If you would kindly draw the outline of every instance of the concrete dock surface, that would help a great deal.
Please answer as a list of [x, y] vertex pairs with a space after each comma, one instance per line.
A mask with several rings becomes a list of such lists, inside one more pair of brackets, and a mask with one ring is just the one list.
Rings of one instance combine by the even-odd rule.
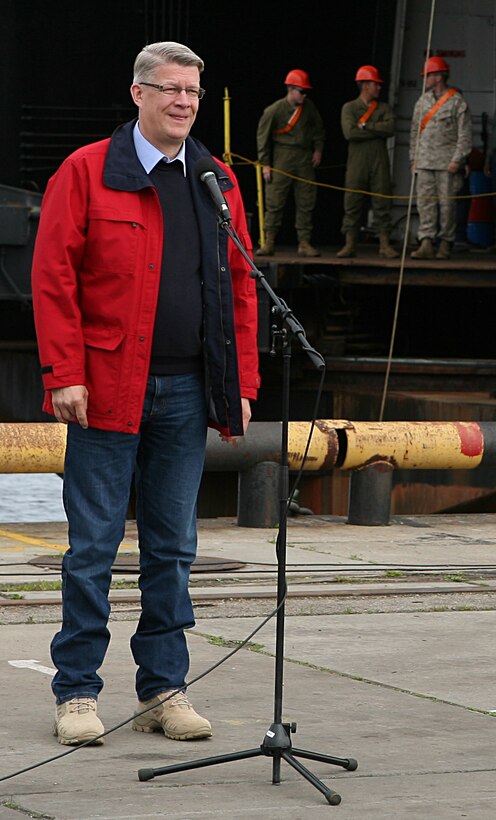
[[[57, 580], [56, 569], [32, 564], [40, 556], [53, 555], [56, 564], [67, 544], [64, 524], [0, 524], [0, 682], [2, 697], [0, 764], [0, 820], [30, 817], [64, 820], [146, 820], [150, 818], [288, 818], [294, 820], [335, 816], [341, 820], [495, 818], [496, 793], [496, 640], [496, 517], [489, 514], [394, 519], [390, 527], [354, 527], [337, 518], [308, 516], [289, 519], [287, 555], [288, 595], [285, 620], [283, 722], [298, 724], [290, 739], [295, 748], [359, 761], [356, 772], [323, 762], [299, 758], [302, 763], [343, 799], [340, 805], [329, 805], [322, 794], [285, 761], [281, 761], [281, 784], [272, 785], [272, 759], [265, 755], [138, 781], [138, 771], [259, 748], [274, 718], [275, 619], [270, 619], [241, 650], [189, 688], [191, 702], [213, 723], [214, 737], [205, 741], [181, 742], [131, 731], [129, 723], [106, 737], [104, 746], [83, 748], [19, 775], [14, 773], [68, 751], [51, 736], [53, 709], [49, 644], [60, 618], [60, 592], [26, 588], [35, 580]], [[231, 653], [275, 608], [275, 530], [238, 528], [233, 518], [199, 521], [199, 558], [226, 563], [228, 569], [193, 572], [191, 585], [198, 621], [188, 637], [192, 660], [191, 681]], [[140, 612], [135, 590], [116, 589], [110, 627], [112, 639], [102, 672], [106, 684], [99, 700], [99, 713], [107, 730], [131, 717], [135, 707], [134, 665], [128, 644]], [[130, 521], [121, 551], [130, 561], [137, 552], [135, 524]], [[118, 579], [135, 579], [135, 574], [116, 572]]]

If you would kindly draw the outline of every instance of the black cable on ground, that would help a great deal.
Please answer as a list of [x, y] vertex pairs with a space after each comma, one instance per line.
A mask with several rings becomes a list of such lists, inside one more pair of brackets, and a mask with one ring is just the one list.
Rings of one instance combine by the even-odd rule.
[[226, 662], [249, 643], [252, 637], [258, 633], [277, 613], [286, 600], [286, 594], [276, 608], [264, 618], [261, 622], [250, 634], [225, 656], [195, 677], [184, 687], [176, 690], [160, 701], [145, 709], [134, 714], [118, 724], [115, 725], [91, 740], [80, 744], [51, 757], [42, 760], [6, 775], [0, 777], [0, 782], [3, 782], [63, 758], [80, 750], [81, 749], [94, 744], [96, 740], [103, 738], [123, 727], [136, 718], [148, 712], [157, 706], [171, 699], [176, 694], [181, 691], [185, 691], [193, 685], [211, 673]]

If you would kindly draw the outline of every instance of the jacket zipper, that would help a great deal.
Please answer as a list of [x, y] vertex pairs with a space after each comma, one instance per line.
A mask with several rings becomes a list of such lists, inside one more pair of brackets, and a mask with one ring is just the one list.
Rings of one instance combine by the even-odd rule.
[[217, 239], [217, 259], [218, 265], [217, 269], [218, 275], [218, 298], [220, 309], [220, 319], [222, 332], [222, 336], [224, 341], [223, 352], [223, 397], [226, 409], [226, 419], [229, 420], [229, 405], [226, 399], [226, 394], [225, 379], [227, 368], [227, 358], [225, 349], [226, 345], [226, 341], [224, 328], [222, 308], [222, 302], [221, 281], [220, 283], [221, 273], [220, 244], [219, 237], [219, 226], [218, 222], [216, 227]]

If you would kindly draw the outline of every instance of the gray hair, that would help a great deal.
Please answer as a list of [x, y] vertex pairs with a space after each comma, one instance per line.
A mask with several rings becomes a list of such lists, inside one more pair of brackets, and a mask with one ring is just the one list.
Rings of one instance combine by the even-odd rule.
[[137, 56], [134, 65], [134, 75], [133, 82], [137, 83], [149, 80], [155, 69], [163, 65], [170, 64], [177, 64], [185, 66], [196, 66], [201, 74], [204, 68], [204, 62], [190, 49], [187, 46], [171, 41], [153, 43], [145, 46]]

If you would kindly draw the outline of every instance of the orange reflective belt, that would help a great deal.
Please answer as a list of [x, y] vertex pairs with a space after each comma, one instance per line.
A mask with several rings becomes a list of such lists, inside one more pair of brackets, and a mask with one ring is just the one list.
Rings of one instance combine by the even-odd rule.
[[431, 109], [427, 113], [424, 117], [421, 123], [420, 130], [421, 133], [425, 128], [428, 123], [446, 101], [455, 94], [458, 92], [455, 88], [451, 88], [440, 98], [437, 101]]
[[287, 124], [282, 128], [273, 131], [274, 134], [282, 134], [290, 132], [294, 127], [301, 116], [303, 105], [299, 105], [294, 112]]
[[376, 109], [378, 104], [377, 100], [372, 100], [369, 105], [367, 110], [358, 121], [357, 125], [360, 125], [367, 122], [372, 115]]

